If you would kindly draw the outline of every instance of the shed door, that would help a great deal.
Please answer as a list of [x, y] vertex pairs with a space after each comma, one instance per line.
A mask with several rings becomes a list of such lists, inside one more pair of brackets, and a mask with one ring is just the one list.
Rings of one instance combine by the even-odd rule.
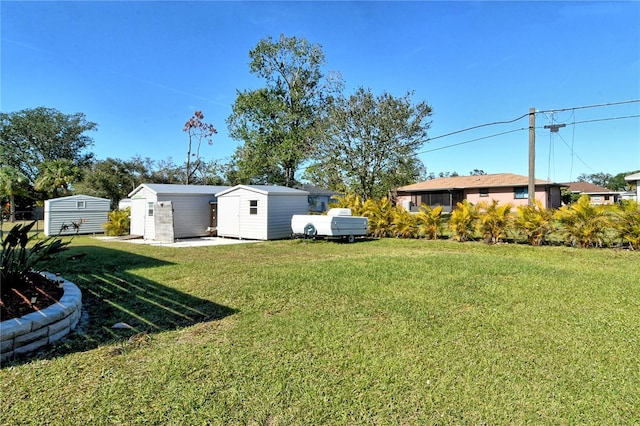
[[227, 225], [225, 228], [225, 233], [232, 236], [243, 237], [240, 233], [240, 196], [228, 196], [227, 203], [228, 208], [225, 212], [225, 220]]

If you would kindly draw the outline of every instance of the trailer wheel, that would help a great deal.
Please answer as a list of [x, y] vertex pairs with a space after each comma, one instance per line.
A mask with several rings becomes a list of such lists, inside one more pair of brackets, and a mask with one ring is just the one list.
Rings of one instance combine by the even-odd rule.
[[349, 235], [347, 239], [348, 243], [352, 243], [356, 240], [355, 239], [354, 235]]
[[313, 238], [315, 237], [317, 232], [314, 225], [311, 222], [304, 227], [304, 233], [305, 237], [309, 238]]

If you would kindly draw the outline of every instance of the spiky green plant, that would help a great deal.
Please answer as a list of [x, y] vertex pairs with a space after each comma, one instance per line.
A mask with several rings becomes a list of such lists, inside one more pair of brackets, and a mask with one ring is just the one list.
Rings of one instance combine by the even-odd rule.
[[590, 247], [601, 247], [603, 244], [605, 232], [609, 224], [609, 220], [605, 209], [601, 206], [594, 205], [590, 204], [590, 197], [587, 195], [582, 195], [577, 202], [567, 206], [562, 207], [556, 211], [555, 216], [561, 225], [564, 240], [567, 244], [574, 245], [585, 248]]
[[108, 215], [108, 221], [104, 224], [105, 234], [112, 236], [119, 236], [128, 234], [130, 231], [130, 208], [128, 207], [122, 210], [117, 210], [111, 211]]
[[510, 231], [513, 220], [513, 216], [511, 213], [513, 203], [507, 203], [501, 206], [497, 200], [493, 200], [490, 202], [480, 202], [477, 206], [479, 214], [478, 229], [484, 238], [485, 242], [494, 244], [500, 242], [507, 234]]
[[2, 291], [5, 292], [12, 288], [18, 287], [24, 282], [25, 275], [39, 266], [56, 257], [56, 255], [65, 250], [70, 241], [63, 242], [61, 239], [52, 237], [33, 242], [38, 236], [37, 234], [28, 235], [37, 221], [34, 221], [26, 225], [18, 224], [12, 227], [5, 237], [4, 233], [0, 231], [1, 252], [0, 253], [0, 283], [2, 283]]
[[442, 210], [443, 210], [442, 206], [437, 206], [433, 208], [425, 203], [422, 203], [419, 209], [419, 211], [416, 217], [418, 224], [418, 234], [429, 239], [434, 239], [438, 238], [438, 234], [441, 233], [443, 224]]
[[623, 200], [616, 208], [613, 213], [612, 224], [617, 233], [618, 237], [627, 242], [630, 248], [634, 250], [640, 248], [640, 205], [637, 201], [629, 200]]
[[549, 209], [545, 209], [540, 201], [536, 199], [534, 205], [521, 205], [517, 207], [517, 214], [513, 223], [514, 229], [525, 237], [529, 244], [536, 246], [542, 245], [553, 230], [552, 220], [554, 212]]
[[473, 238], [474, 233], [479, 215], [478, 210], [475, 205], [474, 205], [467, 200], [457, 203], [457, 207], [451, 214], [449, 225], [454, 234], [454, 238], [458, 241], [463, 242]]

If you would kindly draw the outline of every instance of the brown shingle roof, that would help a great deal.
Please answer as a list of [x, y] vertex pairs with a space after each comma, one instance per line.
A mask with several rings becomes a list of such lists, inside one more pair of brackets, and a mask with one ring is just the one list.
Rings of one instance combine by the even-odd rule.
[[[492, 174], [473, 176], [464, 176], [448, 177], [429, 180], [397, 188], [397, 191], [408, 191], [406, 192], [425, 190], [442, 190], [472, 188], [481, 188], [523, 186], [528, 186], [528, 177], [510, 173], [500, 173], [496, 174]], [[559, 185], [548, 181], [537, 179], [534, 181], [538, 185], [550, 184]]]
[[595, 194], [596, 193], [611, 193], [616, 192], [607, 188], [587, 182], [570, 182], [563, 185], [567, 185], [570, 192], [577, 193], [583, 193], [587, 194], [591, 193]]

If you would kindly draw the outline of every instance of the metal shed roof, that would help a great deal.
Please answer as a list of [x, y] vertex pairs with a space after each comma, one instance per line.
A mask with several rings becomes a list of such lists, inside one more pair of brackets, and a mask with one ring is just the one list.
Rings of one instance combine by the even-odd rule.
[[265, 195], [308, 195], [308, 192], [292, 188], [280, 186], [266, 185], [239, 185], [223, 190], [215, 194], [217, 198], [218, 197], [240, 189], [244, 189], [253, 192], [259, 193]]
[[177, 194], [181, 195], [188, 194], [192, 194], [196, 195], [201, 194], [208, 194], [212, 195], [230, 188], [229, 186], [198, 185], [164, 184], [148, 183], [150, 184], [141, 184], [127, 195], [130, 198], [145, 187], [157, 194], [167, 194], [172, 195]]

